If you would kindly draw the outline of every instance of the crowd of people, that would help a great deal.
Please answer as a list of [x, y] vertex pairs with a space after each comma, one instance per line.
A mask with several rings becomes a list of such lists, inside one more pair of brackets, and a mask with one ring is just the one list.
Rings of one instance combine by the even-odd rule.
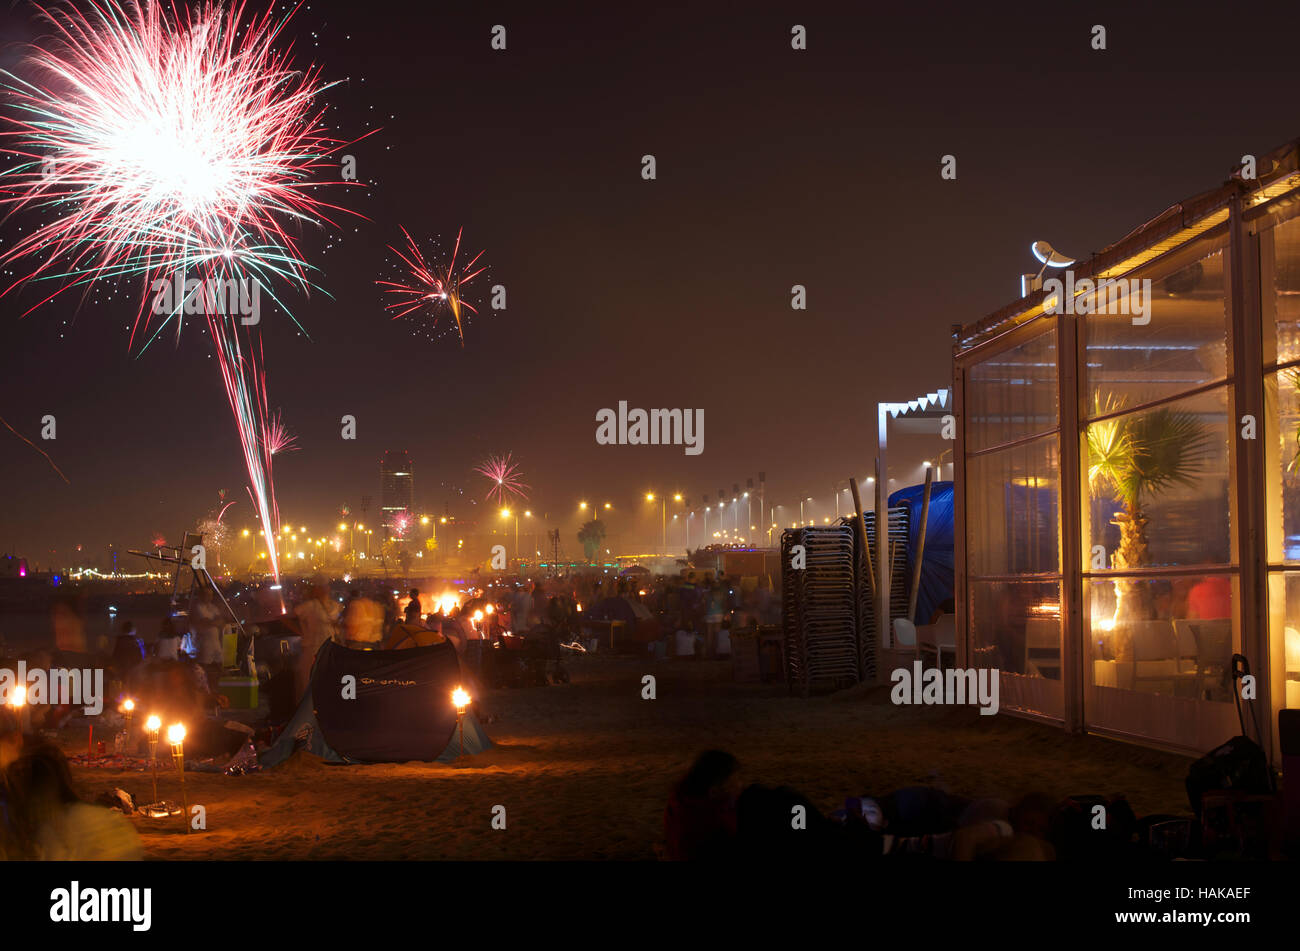
[[[934, 786], [908, 786], [884, 794], [848, 796], [843, 807], [826, 815], [796, 789], [743, 783], [740, 764], [733, 755], [716, 749], [701, 753], [672, 790], [664, 814], [663, 858], [668, 860], [714, 862], [785, 859], [799, 860], [1036, 861], [1152, 858], [1161, 851], [1152, 830], [1186, 823], [1185, 818], [1162, 814], [1138, 818], [1124, 797], [1081, 796], [1059, 800], [1041, 792], [1030, 792], [1011, 802], [998, 798], [964, 798]], [[1100, 833], [1095, 826], [1096, 807], [1103, 806], [1108, 822]]]

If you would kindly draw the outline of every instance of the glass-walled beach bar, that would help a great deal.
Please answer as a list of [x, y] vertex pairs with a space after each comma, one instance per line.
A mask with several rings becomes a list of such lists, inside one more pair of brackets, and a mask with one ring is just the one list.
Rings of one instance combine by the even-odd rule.
[[1219, 188], [1177, 204], [1098, 254], [1062, 269], [1047, 268], [1045, 286], [984, 319], [954, 331], [954, 380], [958, 645], [961, 665], [1001, 670], [1001, 709], [1061, 725], [1189, 752], [1205, 752], [1240, 732], [1233, 700], [1232, 655], [1244, 654], [1253, 673], [1265, 747], [1277, 755], [1277, 710], [1300, 707], [1300, 166], [1295, 142], [1257, 161], [1258, 178], [1236, 176]]

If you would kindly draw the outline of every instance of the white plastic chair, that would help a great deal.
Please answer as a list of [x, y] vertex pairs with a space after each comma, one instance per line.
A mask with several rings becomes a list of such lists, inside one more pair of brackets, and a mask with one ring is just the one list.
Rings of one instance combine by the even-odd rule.
[[942, 669], [943, 652], [948, 650], [952, 653], [955, 665], [956, 659], [956, 646], [955, 615], [943, 614], [934, 624], [913, 628], [919, 649], [935, 651], [937, 668]]
[[893, 622], [893, 645], [894, 649], [904, 648], [917, 649], [917, 630], [915, 626], [910, 620], [903, 618], [895, 618]]

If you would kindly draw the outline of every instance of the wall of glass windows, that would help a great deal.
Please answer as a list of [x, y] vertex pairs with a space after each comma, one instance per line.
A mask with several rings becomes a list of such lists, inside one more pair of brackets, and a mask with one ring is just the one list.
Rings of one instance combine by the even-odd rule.
[[1074, 270], [1075, 298], [1067, 308], [1041, 291], [958, 333], [953, 362], [959, 472], [957, 506], [959, 626], [962, 664], [1000, 670], [1003, 710], [1189, 752], [1205, 752], [1239, 732], [1234, 703], [1233, 657], [1240, 654], [1251, 664], [1267, 744], [1276, 751], [1276, 710], [1300, 706], [1300, 167], [1294, 146], [1275, 153], [1275, 171], [1262, 181], [1236, 181], [1180, 207], [1181, 216], [1163, 216]]

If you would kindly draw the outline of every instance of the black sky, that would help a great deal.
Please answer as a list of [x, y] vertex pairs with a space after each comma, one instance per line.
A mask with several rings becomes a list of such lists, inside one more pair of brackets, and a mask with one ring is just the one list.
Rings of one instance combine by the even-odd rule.
[[[973, 321], [1013, 299], [1035, 238], [1082, 258], [1179, 200], [1220, 183], [1245, 153], [1261, 154], [1299, 134], [1294, 46], [1300, 11], [1280, 4], [1237, 17], [1218, 5], [1005, 5], [743, 4], [461, 5], [373, 1], [305, 5], [291, 27], [299, 57], [344, 83], [325, 95], [341, 137], [383, 129], [349, 149], [367, 186], [334, 197], [366, 218], [343, 219], [336, 237], [307, 235], [302, 243], [331, 295], [292, 301], [310, 341], [278, 313], [264, 320], [270, 396], [303, 448], [277, 459], [279, 507], [293, 523], [326, 524], [340, 505], [379, 495], [377, 462], [388, 447], [413, 452], [421, 508], [464, 505], [443, 483], [482, 493], [471, 467], [489, 452], [513, 451], [533, 489], [532, 507], [575, 527], [577, 500], [611, 498], [645, 527], [658, 524], [639, 497], [648, 489], [684, 491], [693, 501], [766, 470], [769, 500], [828, 495], [831, 482], [871, 471], [876, 400], [908, 398], [950, 380], [951, 324]], [[237, 525], [252, 521], [233, 423], [200, 326], [137, 355], [127, 349], [131, 301], [51, 305], [21, 319], [32, 293], [0, 299], [0, 414], [33, 438], [45, 413], [57, 416], [58, 439], [44, 446], [72, 481], [66, 486], [35, 451], [0, 429], [0, 548], [46, 561], [50, 550], [143, 545], [156, 531], [173, 538], [229, 492]], [[463, 351], [454, 339], [427, 340], [385, 316], [377, 287], [400, 229], [448, 241], [460, 226], [492, 270], [475, 285], [505, 284], [509, 309], [472, 323]], [[688, 458], [679, 447], [597, 447], [594, 413], [623, 399], [639, 407], [704, 407], [705, 453]], [[22, 73], [11, 46], [36, 32], [29, 4], [0, 13], [3, 65]], [[790, 310], [790, 285], [808, 287], [808, 311]], [[358, 417], [358, 441], [339, 439], [342, 414]], [[808, 51], [790, 50], [793, 23], [808, 27]], [[940, 180], [941, 155], [957, 156], [958, 180]], [[658, 180], [641, 180], [640, 157], [656, 155]], [[1090, 49], [1091, 25], [1106, 26], [1108, 50]], [[507, 26], [507, 51], [490, 49], [490, 29]], [[925, 447], [897, 461], [914, 469]]]

